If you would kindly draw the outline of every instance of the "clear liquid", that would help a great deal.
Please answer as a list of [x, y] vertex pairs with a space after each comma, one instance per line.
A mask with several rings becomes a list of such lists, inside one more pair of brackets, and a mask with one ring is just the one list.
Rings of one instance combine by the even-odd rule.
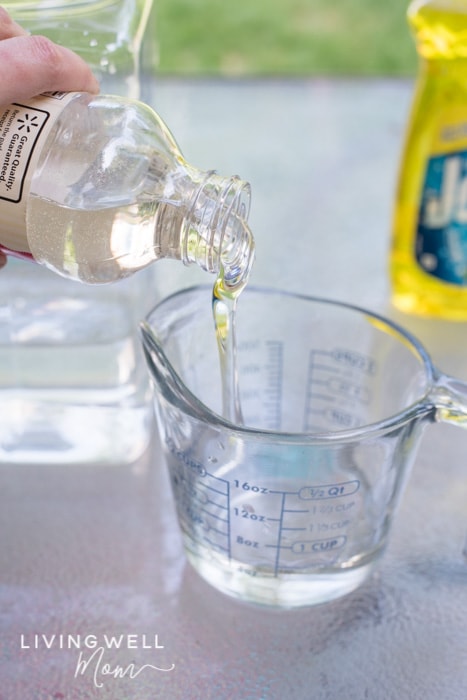
[[[292, 474], [268, 478], [264, 494], [247, 488], [240, 494], [235, 493], [234, 476], [241, 474], [234, 455], [230, 453], [230, 471], [219, 459], [219, 470], [199, 476], [190, 465], [182, 463], [173, 453], [168, 458], [179, 519], [189, 559], [198, 572], [215, 587], [238, 598], [267, 605], [291, 607], [320, 603], [348, 593], [363, 582], [384, 547], [385, 539], [372, 520], [366, 517], [370, 507], [365, 494], [341, 496], [327, 499], [324, 505], [312, 505], [300, 496], [300, 479]], [[239, 461], [254, 469], [255, 453], [243, 444], [240, 448]], [[344, 512], [349, 513], [340, 525], [336, 520], [336, 512]], [[306, 533], [316, 533], [313, 540], [308, 540]], [[271, 451], [271, 468], [276, 455]]]
[[[238, 299], [249, 281], [251, 269], [254, 259], [255, 248], [254, 239], [245, 221], [241, 217], [231, 216], [230, 243], [225, 250], [221, 250], [221, 268], [214, 284], [212, 298], [212, 309], [219, 356], [221, 374], [222, 414], [229, 421], [239, 426], [244, 424], [241, 406], [237, 362], [236, 320]], [[242, 245], [237, 244], [242, 241]]]
[[[234, 527], [235, 537], [229, 530], [229, 541], [234, 541], [233, 549], [226, 556], [225, 539], [227, 534], [222, 525], [225, 515], [222, 509], [226, 505], [220, 496], [221, 506], [213, 533], [209, 529], [209, 514], [204, 511], [200, 527], [196, 526], [191, 519], [191, 514], [184, 513], [182, 504], [190, 501], [190, 497], [183, 498], [178, 494], [179, 513], [188, 559], [201, 576], [214, 587], [231, 596], [261, 605], [290, 608], [327, 602], [347, 594], [362, 584], [374, 566], [376, 552], [372, 550], [358, 557], [339, 563], [333, 561], [334, 553], [325, 550], [320, 567], [315, 560], [311, 565], [308, 551], [302, 563], [290, 545], [284, 546], [280, 568], [276, 569], [269, 549], [261, 556], [256, 549], [245, 549], [239, 558], [234, 544], [240, 539], [247, 541], [264, 536], [264, 541], [273, 546], [277, 538], [283, 544], [283, 536], [269, 530], [271, 523], [282, 522], [284, 514], [278, 515], [277, 503], [271, 495], [265, 496], [265, 502], [259, 507], [267, 523], [261, 532], [249, 527], [249, 519], [242, 521], [245, 531], [231, 516], [236, 511], [255, 512], [255, 507], [262, 497], [254, 493], [252, 504], [245, 505], [244, 494], [238, 503], [229, 501], [228, 529]], [[226, 419], [238, 426], [244, 425], [240, 396], [237, 362], [237, 345], [236, 326], [237, 304], [248, 279], [247, 273], [242, 284], [231, 290], [226, 284], [223, 270], [214, 284], [212, 306], [221, 373], [222, 411]], [[310, 527], [310, 515], [306, 512], [303, 521], [294, 520], [294, 528], [303, 531]], [[184, 489], [189, 480], [185, 475], [178, 482]], [[293, 492], [295, 485], [288, 485], [284, 492]], [[180, 468], [180, 464], [173, 464], [173, 473]], [[326, 525], [325, 516], [321, 515], [321, 525]], [[210, 508], [214, 508], [214, 501], [210, 498]], [[287, 566], [287, 552], [291, 557]], [[222, 477], [227, 478], [223, 470]]]
[[[35, 259], [59, 274], [66, 274], [85, 283], [106, 283], [119, 280], [146, 266], [155, 259], [154, 242], [154, 212], [145, 216], [139, 205], [135, 204], [91, 210], [70, 208], [45, 198], [31, 195], [29, 200], [27, 216], [28, 244]], [[46, 251], [47, 257], [43, 256], [42, 251]]]
[[215, 330], [219, 354], [219, 359], [221, 374], [222, 410], [224, 418], [237, 425], [244, 425], [240, 396], [237, 363], [236, 319], [238, 298], [248, 282], [249, 270], [245, 270], [245, 275], [241, 282], [232, 289], [225, 282], [225, 271], [222, 270], [214, 285], [212, 305]]
[[202, 545], [198, 545], [194, 548], [190, 538], [186, 538], [187, 557], [194, 567], [203, 578], [216, 588], [233, 597], [262, 605], [289, 608], [313, 605], [328, 602], [348, 594], [360, 586], [368, 577], [376, 562], [374, 557], [360, 562], [349, 568], [344, 567], [316, 573], [317, 570], [282, 572], [277, 575], [259, 567], [255, 569], [245, 566], [242, 562], [233, 560]]
[[243, 420], [239, 392], [237, 364], [236, 335], [236, 318], [237, 296], [230, 296], [226, 294], [222, 285], [217, 279], [213, 293], [213, 315], [218, 348], [221, 373], [222, 407], [223, 416], [228, 420], [237, 425], [243, 425]]
[[[133, 309], [128, 300], [108, 293], [107, 289], [79, 287], [79, 295], [74, 284], [50, 275], [39, 267], [11, 260], [1, 281], [1, 297], [8, 301], [0, 303], [0, 386], [0, 461], [23, 463], [114, 463], [131, 462], [141, 455], [147, 446], [151, 434], [152, 416], [149, 385], [137, 335], [133, 330]], [[9, 282], [10, 296], [5, 292]], [[22, 265], [27, 268], [21, 276]]]

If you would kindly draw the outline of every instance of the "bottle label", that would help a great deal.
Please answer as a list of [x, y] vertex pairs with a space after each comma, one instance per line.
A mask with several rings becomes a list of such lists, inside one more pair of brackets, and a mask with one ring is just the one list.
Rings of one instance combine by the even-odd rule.
[[29, 252], [26, 231], [26, 209], [31, 179], [43, 145], [58, 115], [77, 93], [54, 92], [45, 94], [21, 103], [14, 103], [5, 107], [0, 107], [0, 245], [18, 251]]
[[444, 120], [437, 133], [426, 169], [417, 224], [416, 247], [415, 255], [419, 265], [426, 273], [452, 284], [463, 286], [467, 285], [467, 114], [464, 120]]

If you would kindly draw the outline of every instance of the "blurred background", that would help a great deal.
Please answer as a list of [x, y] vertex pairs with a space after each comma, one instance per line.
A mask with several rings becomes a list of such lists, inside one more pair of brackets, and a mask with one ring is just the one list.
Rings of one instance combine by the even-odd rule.
[[415, 50], [406, 22], [407, 0], [391, 0], [387, 3], [371, 0], [237, 0], [156, 0], [157, 32], [159, 47], [159, 73], [169, 75], [207, 76], [212, 75], [230, 76], [307, 75], [373, 76], [415, 76], [417, 62]]

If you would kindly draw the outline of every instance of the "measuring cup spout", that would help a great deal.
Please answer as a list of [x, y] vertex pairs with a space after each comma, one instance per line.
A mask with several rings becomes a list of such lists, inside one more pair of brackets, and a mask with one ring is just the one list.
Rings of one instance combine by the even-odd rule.
[[140, 325], [140, 329], [145, 357], [147, 362], [151, 377], [156, 384], [159, 391], [165, 398], [172, 402], [179, 403], [183, 399], [184, 391], [184, 386], [172, 367], [163, 349], [159, 340], [151, 327], [147, 322], [143, 321]]
[[156, 336], [147, 322], [140, 323], [140, 330], [146, 361], [150, 371], [151, 377], [157, 384], [161, 391], [166, 386], [170, 386], [172, 381], [172, 377], [165, 354]]
[[435, 407], [435, 420], [442, 422], [450, 422], [462, 427], [467, 428], [467, 382], [442, 373], [438, 373], [430, 398], [433, 402]]

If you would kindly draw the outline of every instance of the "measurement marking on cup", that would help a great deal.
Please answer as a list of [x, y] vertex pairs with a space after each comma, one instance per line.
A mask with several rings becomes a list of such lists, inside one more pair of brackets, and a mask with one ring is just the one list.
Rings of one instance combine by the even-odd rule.
[[281, 535], [283, 528], [284, 510], [286, 497], [287, 493], [286, 495], [285, 491], [282, 495], [281, 504], [281, 508], [279, 520], [279, 530], [278, 541], [275, 560], [274, 570], [274, 574], [277, 578], [280, 564], [280, 545]]
[[375, 371], [375, 364], [372, 358], [345, 349], [335, 348], [331, 351], [317, 350], [311, 350], [309, 354], [306, 387], [306, 398], [303, 419], [303, 428], [305, 432], [332, 428], [334, 424], [343, 429], [355, 427], [360, 421], [359, 411], [371, 401], [371, 394], [367, 381], [372, 377]]
[[187, 452], [182, 459], [174, 459], [172, 479], [183, 529], [197, 542], [226, 556], [234, 566], [250, 567], [252, 571], [259, 565], [268, 567], [272, 575], [279, 576], [286, 571], [330, 565], [342, 557], [347, 542], [348, 530], [356, 513], [361, 485], [358, 479], [328, 483], [308, 483], [295, 490], [269, 488], [261, 483], [239, 479], [228, 480], [192, 466], [193, 461]]
[[180, 517], [185, 527], [197, 541], [201, 541], [213, 548], [222, 551], [231, 559], [230, 485], [228, 480], [212, 475], [203, 468], [195, 469], [190, 465], [194, 464], [187, 454], [170, 449], [171, 456], [176, 458], [172, 478], [173, 488], [179, 503]]
[[[225, 495], [225, 492], [221, 491], [221, 490], [213, 488], [214, 487], [207, 485], [209, 484], [203, 484], [203, 486], [206, 490], [210, 490], [216, 493], [221, 495]], [[212, 475], [206, 472], [205, 476], [209, 476], [212, 478], [219, 479], [219, 477], [215, 477]], [[226, 480], [220, 480], [223, 481], [228, 484], [229, 483], [224, 481]]]
[[328, 484], [316, 486], [306, 486], [301, 488], [297, 493], [298, 497], [305, 500], [329, 499], [347, 496], [356, 493], [360, 487], [360, 480], [353, 480], [334, 484]]
[[321, 351], [311, 350], [309, 354], [307, 378], [306, 383], [307, 388], [306, 393], [306, 397], [303, 420], [303, 428], [304, 432], [309, 432], [312, 428], [310, 424], [310, 416], [316, 412], [314, 401], [320, 401], [327, 399], [321, 395], [317, 395], [314, 390], [314, 385], [316, 382], [315, 372], [321, 368], [321, 364], [318, 365], [315, 358], [319, 355], [326, 355], [328, 354]]
[[[321, 370], [338, 375], [342, 375], [342, 370], [339, 368], [333, 367], [327, 364], [322, 364], [318, 362], [313, 362], [314, 369]], [[323, 354], [328, 356], [331, 354], [323, 351], [317, 351], [311, 350], [311, 354], [315, 355], [319, 354]], [[320, 383], [325, 383], [325, 380]]]
[[338, 537], [319, 540], [293, 542], [290, 548], [293, 552], [298, 554], [309, 553], [309, 554], [325, 552], [342, 548], [345, 544], [347, 540], [346, 536], [338, 536]]
[[[306, 568], [320, 561], [327, 562], [343, 549], [347, 541], [346, 532], [351, 523], [351, 519], [334, 519], [343, 509], [350, 510], [355, 506], [355, 500], [348, 502], [344, 497], [351, 497], [360, 490], [360, 483], [358, 479], [330, 484], [320, 484], [303, 486], [296, 492], [270, 490], [270, 494], [280, 495], [279, 517], [269, 519], [277, 523], [277, 542], [265, 543], [265, 547], [276, 550], [274, 562], [274, 575], [278, 576], [282, 566], [287, 567], [288, 556], [293, 567]], [[295, 539], [293, 535], [306, 532], [321, 533], [335, 531], [334, 537], [306, 539]], [[317, 502], [324, 502], [328, 503], [334, 499], [342, 506], [326, 505], [318, 506]], [[294, 560], [296, 556], [305, 556], [309, 563], [298, 563]], [[298, 507], [298, 501], [311, 503], [308, 508]], [[305, 525], [301, 524], [303, 517], [307, 518]], [[327, 517], [334, 517], [333, 521], [328, 521]], [[293, 520], [297, 518], [302, 520], [297, 523]]]
[[208, 530], [206, 531], [212, 531], [215, 533], [223, 536], [227, 534], [226, 533], [212, 526], [208, 526]]
[[[216, 501], [210, 498], [205, 499], [207, 500], [200, 500], [199, 502], [204, 505], [206, 506], [210, 504], [222, 509], [227, 510], [228, 506], [220, 504]], [[225, 494], [220, 494], [223, 495]]]
[[229, 547], [225, 547], [205, 536], [204, 538], [203, 538], [206, 543], [210, 545], [214, 548], [227, 553], [230, 559], [230, 549]]
[[265, 367], [267, 374], [265, 387], [269, 387], [265, 390], [264, 407], [266, 424], [269, 430], [279, 430], [281, 423], [281, 413], [283, 401], [282, 393], [283, 375], [283, 341], [270, 340], [266, 342], [267, 359]]
[[[222, 522], [228, 523], [228, 517], [226, 518], [224, 518], [216, 514], [215, 514], [208, 510], [204, 508], [201, 508], [200, 510], [208, 515], [213, 518], [218, 520]], [[213, 503], [213, 505], [217, 505], [215, 504]]]
[[[309, 512], [308, 509], [284, 509], [284, 512], [287, 513], [305, 513]], [[296, 495], [295, 493], [292, 495]]]

